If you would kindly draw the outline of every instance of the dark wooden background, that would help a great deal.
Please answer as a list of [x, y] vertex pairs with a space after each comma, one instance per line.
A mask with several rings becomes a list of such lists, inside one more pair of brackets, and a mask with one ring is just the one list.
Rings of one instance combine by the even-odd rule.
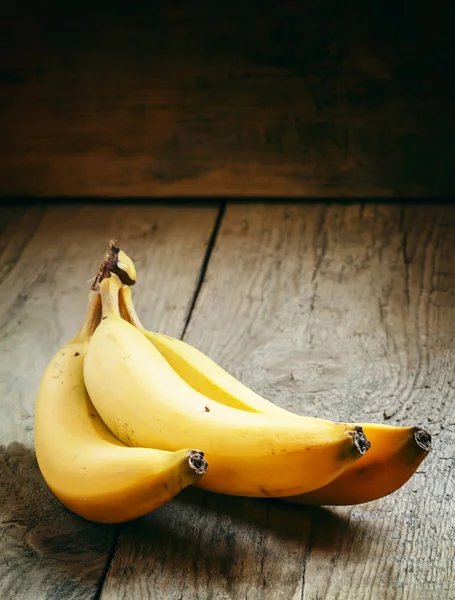
[[311, 0], [255, 3], [235, 0], [124, 3], [5, 0], [0, 8], [0, 197], [211, 197], [366, 197], [449, 196], [454, 193], [455, 144], [453, 65], [451, 51], [455, 8], [436, 3]]

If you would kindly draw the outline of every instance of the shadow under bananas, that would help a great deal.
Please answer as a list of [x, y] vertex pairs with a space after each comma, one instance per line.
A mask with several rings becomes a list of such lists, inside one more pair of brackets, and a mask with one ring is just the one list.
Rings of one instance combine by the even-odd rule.
[[[214, 578], [229, 594], [234, 582], [241, 580], [251, 585], [261, 585], [260, 579], [267, 577], [267, 585], [274, 589], [286, 587], [290, 575], [297, 579], [311, 551], [330, 556], [337, 553], [344, 538], [352, 535], [351, 509], [330, 509], [292, 505], [276, 499], [257, 499], [221, 495], [192, 487], [183, 490], [173, 501], [144, 517], [119, 526], [110, 526], [91, 523], [68, 511], [50, 492], [39, 471], [34, 450], [17, 443], [0, 447], [0, 571], [0, 597], [7, 597], [10, 589], [27, 590], [32, 580], [37, 590], [59, 589], [64, 597], [72, 597], [76, 589], [79, 597], [92, 597], [102, 581], [116, 541], [114, 557], [110, 566], [117, 583], [124, 576], [130, 585], [139, 585], [145, 577], [148, 585], [171, 586], [186, 585], [200, 589], [210, 589]], [[287, 561], [287, 571], [276, 567], [279, 561]], [[109, 577], [105, 585], [111, 585]]]
[[[247, 498], [222, 495], [191, 487], [184, 490], [171, 502], [143, 518], [122, 525], [111, 570], [116, 572], [116, 579], [129, 578], [152, 589], [164, 586], [181, 587], [196, 594], [213, 587], [213, 582], [230, 597], [235, 595], [232, 587], [242, 581], [247, 585], [261, 585], [260, 579], [267, 577], [267, 588], [281, 590], [296, 587], [306, 561], [312, 551], [329, 556], [337, 554], [344, 538], [351, 528], [349, 509], [334, 510], [288, 504], [280, 500]], [[285, 563], [287, 568], [278, 566]]]
[[351, 525], [349, 507], [339, 507], [333, 508], [318, 506], [310, 506], [288, 503], [282, 498], [248, 498], [236, 496], [230, 496], [206, 491], [193, 487], [189, 487], [176, 498], [175, 502], [196, 507], [202, 507], [205, 512], [209, 512], [218, 518], [229, 518], [235, 523], [258, 527], [279, 537], [297, 541], [301, 540], [302, 533], [308, 533], [308, 521], [331, 528], [346, 529]]
[[13, 592], [19, 597], [29, 597], [32, 588], [36, 597], [51, 597], [53, 590], [58, 589], [62, 597], [75, 597], [75, 588], [80, 597], [92, 597], [104, 572], [110, 551], [116, 537], [116, 528], [88, 522], [67, 510], [50, 492], [39, 471], [34, 450], [13, 441], [9, 446], [0, 446], [0, 598], [9, 598]]

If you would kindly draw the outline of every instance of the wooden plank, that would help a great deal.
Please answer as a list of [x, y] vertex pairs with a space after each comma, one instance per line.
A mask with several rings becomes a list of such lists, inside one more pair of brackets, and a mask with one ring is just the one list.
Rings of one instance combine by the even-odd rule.
[[453, 455], [455, 446], [453, 377], [455, 314], [454, 286], [455, 210], [450, 207], [392, 206], [231, 206], [227, 208], [209, 267], [185, 337], [259, 392], [296, 412], [337, 419], [385, 421], [392, 423], [417, 423], [428, 427], [434, 436], [434, 450], [410, 482], [394, 495], [362, 506], [333, 509], [295, 508], [276, 502], [248, 500], [193, 492], [181, 496], [179, 502], [154, 513], [143, 524], [125, 526], [103, 590], [102, 599], [151, 598], [303, 599], [308, 600], [386, 599], [429, 600], [455, 597], [453, 534], [455, 524]]
[[[302, 591], [302, 571], [306, 554], [309, 529], [308, 511], [282, 506], [272, 507], [259, 500], [219, 496], [194, 490], [183, 491], [177, 499], [147, 516], [139, 522], [127, 524], [121, 527], [118, 543], [101, 596], [102, 600], [138, 598], [161, 600], [196, 600], [200, 598], [257, 598], [285, 600], [294, 597], [288, 595], [290, 588], [300, 600]], [[283, 557], [293, 557], [289, 563], [282, 561]]]
[[182, 332], [198, 279], [206, 248], [217, 213], [217, 208], [119, 207], [110, 208], [65, 206], [26, 211], [13, 215], [0, 210], [0, 222], [11, 224], [2, 231], [0, 263], [11, 260], [0, 282], [0, 440], [4, 445], [0, 446], [0, 597], [10, 600], [37, 600], [52, 598], [63, 600], [97, 598], [117, 529], [91, 524], [68, 512], [49, 492], [39, 472], [33, 450], [33, 418], [35, 397], [41, 375], [54, 352], [76, 332], [86, 310], [90, 277], [94, 275], [111, 237], [116, 236], [135, 257], [143, 290], [137, 305], [150, 321], [178, 335]]
[[35, 232], [41, 221], [44, 211], [42, 207], [38, 206], [22, 207], [17, 208], [7, 206], [0, 208], [0, 255], [1, 259], [0, 270], [0, 283], [15, 265], [33, 233]]
[[181, 0], [170, 3], [147, 2], [132, 10], [129, 5], [78, 2], [69, 8], [58, 2], [4, 2], [0, 8], [0, 128], [3, 140], [0, 150], [0, 195], [128, 197], [175, 196], [373, 197], [453, 194], [454, 139], [452, 63], [444, 41], [450, 38], [454, 20], [442, 10], [408, 10], [378, 2], [262, 2], [260, 17], [254, 4], [236, 1], [216, 3], [204, 0], [195, 12], [191, 3]]

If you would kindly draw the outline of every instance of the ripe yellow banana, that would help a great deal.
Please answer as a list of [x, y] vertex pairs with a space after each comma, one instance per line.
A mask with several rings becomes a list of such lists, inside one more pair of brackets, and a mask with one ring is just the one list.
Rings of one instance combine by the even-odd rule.
[[282, 408], [263, 398], [238, 380], [202, 352], [185, 342], [166, 335], [149, 331], [143, 327], [136, 313], [132, 299], [132, 292], [130, 286], [123, 286], [119, 293], [120, 310], [122, 318], [132, 324], [148, 338], [179, 375], [193, 388], [208, 397], [221, 404], [246, 411], [280, 415], [288, 417], [295, 414]]
[[115, 436], [124, 443], [132, 446], [153, 447], [171, 451], [185, 445], [203, 447], [210, 465], [208, 473], [198, 482], [198, 486], [218, 492], [247, 496], [286, 496], [303, 493], [321, 487], [332, 480], [367, 451], [369, 444], [360, 427], [316, 420], [310, 424], [294, 419], [277, 419], [273, 416], [236, 410], [222, 405], [198, 393], [181, 378], [141, 332], [120, 317], [118, 300], [121, 283], [116, 275], [112, 274], [100, 283], [99, 288], [102, 298], [103, 316], [89, 343], [84, 364], [84, 378], [88, 393], [103, 420]]
[[[415, 472], [430, 450], [431, 446], [431, 435], [423, 429], [412, 427], [397, 427], [372, 423], [359, 423], [372, 447], [363, 459], [354, 463], [335, 479], [323, 488], [289, 499], [294, 502], [309, 504], [322, 504], [341, 505], [362, 503], [388, 495], [404, 485]], [[286, 417], [303, 418], [270, 402], [243, 384], [206, 355], [188, 343], [166, 335], [146, 330], [138, 318], [134, 307], [131, 288], [125, 285], [119, 292], [120, 311], [123, 318], [133, 325], [147, 337], [180, 376], [193, 388], [210, 398], [224, 405], [247, 411], [274, 415], [278, 418]]]
[[106, 427], [93, 406], [86, 392], [83, 377], [83, 365], [88, 341], [101, 317], [101, 302], [98, 294], [91, 292], [89, 307], [84, 324], [75, 338], [57, 352], [50, 362], [42, 378], [38, 392], [35, 416], [35, 447], [39, 467], [46, 482], [51, 490], [68, 509], [91, 521], [109, 523], [118, 523], [139, 517], [169, 501], [183, 488], [196, 482], [206, 470], [207, 466], [203, 453], [195, 450], [178, 449], [174, 452], [142, 448], [130, 448], [118, 441]]
[[[335, 480], [323, 487], [302, 495], [286, 498], [290, 502], [299, 504], [324, 505], [351, 505], [368, 502], [389, 495], [401, 487], [410, 479], [429, 452], [431, 447], [431, 437], [429, 433], [419, 427], [397, 427], [378, 424], [361, 424], [372, 445], [371, 458], [369, 453], [363, 464], [358, 463], [358, 467], [348, 469]], [[387, 446], [383, 443], [387, 439]], [[375, 447], [377, 452], [372, 453]]]

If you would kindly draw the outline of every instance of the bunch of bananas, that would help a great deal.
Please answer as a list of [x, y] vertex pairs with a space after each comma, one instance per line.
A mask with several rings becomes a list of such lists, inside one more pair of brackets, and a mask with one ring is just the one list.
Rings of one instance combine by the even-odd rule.
[[387, 495], [398, 489], [411, 477], [431, 448], [430, 433], [419, 427], [399, 427], [368, 423], [342, 423], [297, 415], [279, 407], [255, 393], [194, 347], [174, 338], [146, 330], [140, 322], [133, 305], [131, 286], [136, 282], [136, 271], [132, 260], [112, 242], [90, 289], [88, 312], [79, 333], [52, 358], [42, 378], [38, 392], [35, 416], [35, 446], [39, 468], [50, 489], [69, 509], [88, 520], [107, 523], [118, 523], [139, 517], [164, 504], [190, 485], [221, 493], [254, 497], [278, 497], [297, 503], [338, 505], [362, 503]]

